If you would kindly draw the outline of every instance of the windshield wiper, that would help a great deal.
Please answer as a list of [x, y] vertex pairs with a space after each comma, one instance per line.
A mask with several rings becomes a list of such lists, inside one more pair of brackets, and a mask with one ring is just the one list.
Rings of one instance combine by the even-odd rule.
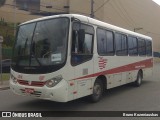
[[29, 66], [31, 66], [31, 59], [34, 57], [37, 62], [41, 67], [42, 65], [41, 63], [35, 54], [34, 47], [35, 47], [35, 43], [33, 42], [31, 46], [30, 53]]
[[[41, 67], [42, 65], [41, 63], [35, 54], [33, 52], [31, 55], [31, 58], [34, 57], [37, 62]], [[30, 59], [30, 60], [31, 60], [32, 59]], [[31, 64], [31, 61], [30, 62]]]

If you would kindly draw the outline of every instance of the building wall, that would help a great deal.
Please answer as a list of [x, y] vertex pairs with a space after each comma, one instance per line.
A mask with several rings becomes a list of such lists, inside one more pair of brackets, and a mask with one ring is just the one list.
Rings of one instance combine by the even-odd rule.
[[[68, 11], [68, 9], [66, 8], [64, 8], [64, 6], [68, 6], [68, 2], [70, 1], [67, 0], [40, 0], [40, 9], [41, 11], [45, 11], [59, 13], [67, 13]], [[45, 6], [50, 6], [53, 8], [48, 8]]]
[[[160, 15], [159, 17], [160, 10], [160, 6], [159, 6], [150, 0], [99, 0], [94, 0], [95, 2], [94, 4], [95, 18], [103, 21], [123, 28], [128, 29], [133, 31], [136, 28], [142, 28], [141, 30], [135, 31], [152, 37], [153, 38], [153, 42], [154, 50], [156, 51], [160, 51]], [[43, 11], [55, 13], [75, 13], [82, 14], [88, 16], [90, 16], [91, 12], [91, 0], [40, 0], [40, 11]], [[14, 7], [12, 6], [6, 5], [2, 7], [0, 7], [0, 18], [4, 18], [6, 20], [4, 21], [15, 22], [22, 22], [33, 19], [38, 18], [43, 16], [39, 15], [34, 15], [27, 11], [16, 9], [16, 15], [14, 9]], [[6, 0], [6, 4], [10, 4], [13, 5], [13, 0]], [[46, 8], [46, 6], [52, 6], [52, 8]], [[69, 10], [68, 8], [64, 8], [64, 6], [69, 6]], [[97, 8], [102, 7], [99, 9]], [[102, 4], [105, 3], [104, 5]]]
[[13, 5], [14, 5], [13, 0], [6, 0], [6, 2], [4, 6], [0, 7], [0, 18], [5, 18], [3, 19], [7, 22], [11, 22], [14, 23], [14, 22], [18, 23], [21, 22], [19, 23], [26, 21], [37, 18], [41, 17], [43, 16], [37, 15], [32, 15], [29, 11], [19, 10], [17, 7], [15, 11], [15, 9]]
[[151, 0], [111, 0], [105, 5], [104, 14], [104, 21], [109, 23], [123, 28], [128, 29], [132, 31], [135, 29], [133, 28], [143, 28], [141, 29], [136, 31], [136, 32], [149, 36], [153, 38], [153, 45], [154, 51], [160, 51], [160, 17], [159, 15], [160, 11], [160, 7]]
[[[160, 51], [160, 15], [159, 17], [160, 10], [160, 6], [159, 6], [152, 1], [150, 0], [108, 0], [110, 1], [104, 0], [93, 0], [95, 1], [94, 6], [94, 11], [105, 3], [105, 5], [95, 13], [95, 18], [114, 25], [133, 31], [137, 28], [143, 28], [141, 29], [136, 31], [136, 32], [149, 36], [153, 38], [153, 47], [154, 51]], [[92, 0], [70, 0], [70, 13], [77, 13], [85, 15], [90, 16], [91, 4], [90, 1]]]
[[32, 13], [39, 13], [40, 9], [40, 0], [16, 0], [16, 4], [19, 9], [29, 11]]
[[[78, 13], [83, 15], [90, 16], [91, 12], [91, 0], [70, 0], [70, 13]], [[102, 7], [102, 8], [98, 10], [98, 11], [93, 14], [95, 14], [95, 18], [101, 20], [103, 20], [104, 14], [104, 7]], [[94, 11], [96, 10], [103, 4], [104, 0], [96, 0], [94, 1], [94, 5], [93, 8], [94, 6]]]

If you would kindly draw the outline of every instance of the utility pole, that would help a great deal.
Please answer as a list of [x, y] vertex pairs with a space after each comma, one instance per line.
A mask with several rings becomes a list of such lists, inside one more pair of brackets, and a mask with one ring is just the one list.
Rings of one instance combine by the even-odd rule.
[[91, 18], [94, 18], [94, 0], [91, 0], [91, 15], [90, 13]]
[[14, 2], [14, 35], [16, 35], [16, 0]]

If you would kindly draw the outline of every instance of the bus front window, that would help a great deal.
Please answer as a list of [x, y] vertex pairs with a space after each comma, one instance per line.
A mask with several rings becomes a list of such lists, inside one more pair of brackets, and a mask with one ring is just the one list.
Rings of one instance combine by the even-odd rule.
[[[43, 69], [44, 69], [45, 66], [47, 70], [52, 68], [52, 71], [54, 71], [54, 68], [60, 69], [61, 68], [57, 66], [63, 66], [61, 65], [65, 64], [67, 51], [67, 43], [69, 27], [69, 19], [67, 18], [55, 18], [57, 19], [52, 19], [41, 21], [40, 21], [33, 23], [25, 24], [19, 27], [19, 29], [17, 35], [17, 39], [14, 48], [12, 63], [12, 68], [16, 70], [21, 68], [22, 69], [28, 69], [33, 68], [38, 70]], [[51, 72], [51, 70], [50, 71], [47, 72]], [[44, 72], [39, 72], [42, 73]]]

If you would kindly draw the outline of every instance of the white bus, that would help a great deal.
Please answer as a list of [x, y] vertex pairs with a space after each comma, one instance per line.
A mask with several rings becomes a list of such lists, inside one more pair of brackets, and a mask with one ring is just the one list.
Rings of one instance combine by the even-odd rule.
[[16, 40], [13, 51], [13, 55], [11, 69], [10, 87], [13, 92], [19, 95], [28, 96], [32, 96], [37, 98], [50, 100], [52, 101], [65, 102], [88, 96], [94, 102], [99, 101], [105, 89], [109, 89], [129, 83], [132, 83], [137, 86], [141, 86], [142, 80], [152, 75], [153, 64], [152, 49], [152, 38], [127, 30], [102, 22], [85, 16], [74, 14], [66, 14], [62, 15], [58, 15], [36, 19], [20, 24], [17, 30]]

